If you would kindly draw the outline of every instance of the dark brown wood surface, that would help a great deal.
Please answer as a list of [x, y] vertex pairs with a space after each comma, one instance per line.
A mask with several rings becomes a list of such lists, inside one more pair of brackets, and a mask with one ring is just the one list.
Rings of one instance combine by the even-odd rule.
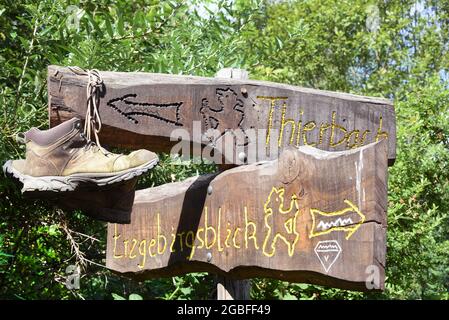
[[295, 282], [305, 282], [357, 290], [366, 290], [367, 271], [377, 270], [379, 279], [378, 290], [384, 287], [384, 276], [386, 244], [387, 173], [387, 144], [385, 140], [356, 149], [339, 152], [326, 152], [311, 147], [285, 148], [279, 159], [238, 167], [221, 173], [191, 178], [186, 180], [136, 192], [130, 225], [108, 224], [107, 251], [107, 268], [141, 279], [176, 275], [199, 271], [213, 272], [235, 278], [270, 277]]
[[[143, 147], [156, 151], [170, 152], [172, 146], [178, 141], [169, 141], [174, 129], [184, 129], [187, 134], [183, 139], [188, 139], [196, 144], [206, 145], [209, 141], [200, 135], [210, 128], [215, 130], [214, 142], [224, 141], [226, 136], [233, 139], [234, 154], [228, 157], [229, 163], [236, 163], [241, 149], [246, 153], [248, 163], [277, 158], [278, 152], [277, 147], [283, 148], [290, 145], [310, 145], [327, 151], [339, 151], [348, 150], [387, 138], [389, 164], [393, 163], [396, 153], [395, 111], [391, 102], [384, 99], [359, 96], [349, 94], [316, 90], [274, 83], [258, 81], [142, 73], [101, 72], [104, 82], [99, 108], [103, 124], [101, 135], [103, 145], [127, 147], [134, 149]], [[86, 76], [76, 75], [66, 67], [48, 66], [48, 88], [50, 125], [54, 126], [76, 115], [84, 117], [86, 109]], [[237, 129], [233, 133], [227, 129]]]

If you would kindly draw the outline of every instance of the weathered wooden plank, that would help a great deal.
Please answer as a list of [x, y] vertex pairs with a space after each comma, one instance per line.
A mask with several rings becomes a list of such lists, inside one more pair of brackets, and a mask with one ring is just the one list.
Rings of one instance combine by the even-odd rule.
[[[340, 151], [351, 149], [386, 138], [388, 142], [388, 158], [391, 165], [396, 157], [396, 136], [394, 107], [389, 100], [359, 96], [343, 93], [331, 92], [260, 81], [140, 73], [101, 72], [104, 82], [103, 95], [100, 102], [100, 112], [104, 126], [101, 136], [105, 145], [138, 148], [143, 147], [158, 151], [170, 152], [171, 148], [177, 141], [169, 141], [175, 130], [186, 132], [182, 139], [204, 145], [210, 141], [201, 134], [210, 128], [215, 130], [214, 142], [223, 142], [226, 137], [233, 139], [237, 136], [240, 141], [231, 141], [233, 152], [228, 158], [229, 163], [239, 163], [238, 156], [243, 150], [249, 163], [267, 159], [274, 159], [278, 154], [278, 150], [290, 145], [311, 145], [323, 150]], [[88, 77], [76, 75], [67, 68], [49, 65], [48, 72], [49, 117], [52, 126], [76, 115], [84, 116], [86, 107], [85, 87]]]
[[235, 168], [221, 173], [191, 178], [184, 181], [144, 190], [136, 191], [130, 225], [108, 224], [107, 268], [139, 278], [160, 277], [200, 271], [213, 272], [236, 278], [269, 277], [295, 282], [305, 282], [357, 290], [366, 290], [367, 269], [375, 269], [378, 274], [378, 290], [384, 287], [386, 211], [387, 202], [387, 142], [383, 140], [357, 149], [340, 152], [328, 152], [309, 147], [291, 148], [285, 149], [279, 159]]
[[[40, 191], [28, 191], [22, 194], [25, 198], [43, 200], [68, 212], [79, 210], [94, 219], [107, 222], [113, 222], [125, 224], [130, 222], [131, 213], [135, 194], [136, 185], [138, 178], [136, 177], [126, 181], [107, 186], [101, 186], [85, 184], [80, 185], [74, 191], [66, 192]], [[19, 188], [23, 187], [22, 183], [15, 179], [13, 180], [18, 184]]]

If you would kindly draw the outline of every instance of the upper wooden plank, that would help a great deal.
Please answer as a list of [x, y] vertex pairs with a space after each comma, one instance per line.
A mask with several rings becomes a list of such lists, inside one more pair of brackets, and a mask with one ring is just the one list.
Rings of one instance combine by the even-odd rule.
[[[350, 149], [383, 139], [388, 139], [388, 152], [389, 164], [393, 164], [396, 153], [396, 124], [393, 104], [388, 100], [342, 93], [311, 89], [276, 83], [259, 81], [144, 73], [102, 72], [104, 88], [99, 107], [103, 123], [102, 140], [106, 145], [136, 148], [144, 147], [158, 151], [169, 152], [176, 141], [169, 141], [175, 129], [184, 129], [187, 136], [176, 132], [185, 139], [204, 145], [210, 142], [200, 135], [208, 129], [216, 129], [215, 142], [224, 141], [226, 137], [241, 139], [233, 144], [234, 154], [228, 161], [236, 163], [237, 149], [242, 148], [248, 156], [249, 162], [275, 158], [286, 145], [311, 145], [324, 150], [339, 151]], [[66, 67], [48, 66], [49, 109], [50, 122], [53, 126], [73, 116], [84, 116], [86, 109], [85, 87], [88, 77], [76, 75]], [[238, 130], [231, 133], [228, 129]]]

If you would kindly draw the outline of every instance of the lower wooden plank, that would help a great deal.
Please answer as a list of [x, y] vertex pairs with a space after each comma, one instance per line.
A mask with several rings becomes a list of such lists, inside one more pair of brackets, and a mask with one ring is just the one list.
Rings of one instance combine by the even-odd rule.
[[279, 159], [231, 169], [221, 173], [203, 176], [136, 192], [130, 225], [108, 224], [107, 267], [115, 271], [142, 279], [205, 271], [237, 278], [268, 277], [295, 282], [304, 282], [356, 290], [368, 290], [366, 283], [371, 274], [377, 277], [375, 289], [383, 289], [384, 284], [387, 189], [387, 149], [384, 140], [355, 150], [339, 152], [328, 152], [309, 147], [292, 148], [284, 150]]

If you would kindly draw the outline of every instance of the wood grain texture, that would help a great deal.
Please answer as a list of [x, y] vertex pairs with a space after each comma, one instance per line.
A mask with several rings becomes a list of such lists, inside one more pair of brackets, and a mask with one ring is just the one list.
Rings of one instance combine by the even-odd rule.
[[217, 276], [217, 300], [250, 300], [251, 284], [249, 280], [236, 280], [223, 276]]
[[357, 149], [339, 152], [327, 152], [310, 147], [286, 148], [278, 159], [234, 168], [221, 173], [191, 178], [186, 180], [136, 192], [130, 225], [108, 224], [107, 251], [107, 268], [140, 279], [175, 275], [201, 271], [212, 272], [234, 278], [270, 277], [293, 282], [304, 282], [356, 290], [366, 290], [367, 268], [373, 267], [378, 271], [379, 281], [378, 289], [383, 289], [386, 245], [385, 241], [387, 198], [387, 142], [383, 140]]
[[[275, 158], [284, 147], [294, 145], [310, 145], [327, 151], [341, 151], [351, 149], [386, 138], [388, 142], [388, 157], [390, 166], [394, 161], [396, 154], [396, 136], [394, 107], [388, 100], [327, 91], [316, 90], [268, 82], [221, 78], [209, 78], [160, 74], [108, 72], [100, 72], [105, 82], [99, 107], [104, 127], [101, 134], [102, 141], [105, 145], [127, 147], [134, 149], [144, 147], [152, 150], [170, 152], [171, 148], [178, 141], [169, 141], [174, 129], [185, 129], [188, 135], [184, 139], [203, 146], [210, 142], [200, 135], [208, 130], [215, 130], [214, 142], [224, 141], [226, 136], [241, 140], [233, 141], [233, 147], [236, 151], [240, 146], [250, 157], [246, 160], [250, 163]], [[48, 66], [48, 88], [50, 125], [54, 126], [74, 116], [84, 116], [86, 108], [85, 88], [88, 77], [75, 75], [67, 67]], [[231, 163], [238, 163], [237, 151], [227, 159]], [[250, 151], [255, 147], [256, 153]]]
[[[138, 178], [136, 177], [129, 180], [105, 186], [98, 186], [92, 183], [84, 183], [79, 185], [74, 191], [66, 192], [42, 191], [27, 191], [23, 193], [24, 198], [44, 201], [64, 210], [66, 213], [70, 213], [81, 210], [81, 212], [96, 220], [107, 222], [125, 224], [130, 222], [131, 213], [135, 194], [136, 185]], [[13, 179], [14, 183], [16, 183], [19, 190], [24, 186], [18, 179]]]
[[[217, 300], [250, 300], [251, 283], [250, 280], [245, 279], [239, 280], [235, 280], [224, 276], [216, 275], [217, 288]], [[249, 74], [246, 70], [233, 68], [223, 68], [216, 73], [215, 77], [222, 78], [231, 78], [245, 80], [249, 79]], [[223, 171], [232, 168], [233, 164], [226, 164], [226, 161], [222, 160], [219, 166], [220, 170]]]

